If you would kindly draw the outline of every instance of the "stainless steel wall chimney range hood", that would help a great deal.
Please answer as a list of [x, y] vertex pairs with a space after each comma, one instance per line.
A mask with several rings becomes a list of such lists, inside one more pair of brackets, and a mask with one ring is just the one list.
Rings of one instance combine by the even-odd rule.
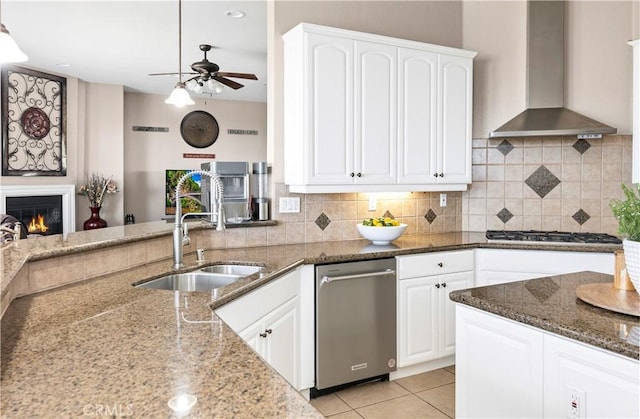
[[527, 109], [497, 129], [490, 133], [490, 138], [503, 137], [550, 136], [593, 134], [615, 134], [617, 129], [565, 108], [564, 107], [564, 1], [534, 1], [528, 0], [527, 55]]

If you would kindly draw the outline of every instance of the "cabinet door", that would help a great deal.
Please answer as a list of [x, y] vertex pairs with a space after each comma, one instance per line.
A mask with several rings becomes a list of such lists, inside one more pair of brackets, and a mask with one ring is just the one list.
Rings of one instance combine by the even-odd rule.
[[264, 318], [264, 333], [267, 337], [263, 337], [263, 358], [294, 387], [298, 388], [297, 379], [298, 375], [299, 355], [298, 351], [299, 339], [297, 331], [297, 309], [298, 305], [297, 298], [293, 298], [281, 306], [269, 315]]
[[262, 342], [260, 335], [264, 331], [264, 327], [263, 320], [262, 318], [237, 334], [261, 356], [264, 357]]
[[[544, 340], [544, 417], [623, 418], [640, 418], [640, 369], [637, 361], [604, 351], [573, 341], [550, 335], [545, 333]], [[581, 395], [578, 401], [578, 415], [571, 415], [570, 408], [572, 393]]]
[[396, 48], [391, 46], [361, 41], [355, 41], [355, 66], [354, 79], [355, 99], [354, 130], [355, 160], [354, 165], [355, 173], [354, 182], [360, 184], [396, 184], [396, 166], [397, 154], [396, 129], [396, 75], [397, 67]]
[[455, 409], [457, 417], [516, 418], [539, 418], [543, 417], [543, 333], [538, 330], [474, 309], [458, 304], [456, 308], [456, 382]]
[[632, 163], [632, 183], [640, 183], [640, 39], [637, 39], [628, 43], [633, 47], [633, 50], [633, 117]]
[[439, 276], [440, 290], [440, 312], [442, 316], [439, 321], [440, 331], [439, 329], [440, 340], [439, 338], [440, 357], [451, 355], [455, 354], [455, 303], [449, 299], [449, 292], [473, 287], [474, 282], [473, 273], [469, 271]]
[[402, 367], [427, 361], [438, 357], [438, 319], [437, 312], [439, 291], [435, 286], [438, 277], [433, 276], [417, 278], [398, 280], [398, 366]]
[[439, 183], [471, 183], [471, 155], [472, 101], [472, 59], [439, 54], [439, 65], [440, 111], [438, 128], [439, 148], [438, 153], [441, 157], [439, 171]]
[[307, 120], [305, 136], [307, 140], [305, 156], [307, 183], [312, 184], [342, 184], [354, 182], [350, 175], [353, 171], [353, 41], [348, 39], [312, 33], [307, 36], [307, 52], [306, 57], [308, 74], [303, 87], [308, 94], [305, 100], [306, 112], [304, 116]]
[[437, 128], [437, 53], [403, 48], [398, 48], [398, 183], [403, 184], [437, 183], [437, 158], [436, 154]]

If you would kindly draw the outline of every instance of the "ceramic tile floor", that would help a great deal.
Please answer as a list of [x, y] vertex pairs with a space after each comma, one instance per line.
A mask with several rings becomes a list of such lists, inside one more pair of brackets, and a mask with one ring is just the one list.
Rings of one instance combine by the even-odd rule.
[[325, 416], [333, 419], [368, 418], [455, 418], [455, 366], [451, 366], [440, 369], [392, 381], [367, 383], [313, 399], [311, 403]]

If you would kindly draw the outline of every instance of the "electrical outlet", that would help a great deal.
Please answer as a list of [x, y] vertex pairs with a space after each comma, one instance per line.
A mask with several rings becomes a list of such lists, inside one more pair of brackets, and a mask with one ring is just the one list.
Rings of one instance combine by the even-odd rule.
[[300, 197], [279, 197], [279, 213], [300, 213]]
[[583, 418], [585, 417], [586, 409], [586, 393], [582, 391], [575, 388], [569, 387], [568, 398], [568, 418], [572, 419]]
[[446, 207], [447, 205], [447, 194], [445, 193], [441, 193], [440, 196], [440, 207]]
[[377, 205], [376, 198], [372, 196], [369, 197], [368, 210], [370, 211], [374, 211], [377, 209]]

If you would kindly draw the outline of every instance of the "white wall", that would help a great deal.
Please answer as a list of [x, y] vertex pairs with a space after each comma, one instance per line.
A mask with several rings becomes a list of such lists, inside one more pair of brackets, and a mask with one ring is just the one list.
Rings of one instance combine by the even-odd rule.
[[[164, 104], [165, 96], [134, 93], [125, 93], [124, 98], [124, 175], [126, 187], [124, 191], [124, 214], [133, 213], [137, 222], [157, 221], [164, 217], [165, 169], [199, 169], [201, 164], [209, 159], [193, 158], [183, 158], [183, 153], [195, 153], [216, 154], [216, 161], [246, 161], [253, 162], [266, 160], [267, 112], [267, 103], [195, 99], [196, 106], [180, 108]], [[204, 110], [213, 115], [218, 122], [220, 135], [212, 146], [205, 148], [196, 148], [189, 145], [182, 139], [180, 132], [180, 124], [184, 116], [193, 110]], [[167, 127], [170, 131], [165, 133], [132, 131], [133, 126]], [[257, 130], [259, 135], [227, 135], [227, 129]]]

